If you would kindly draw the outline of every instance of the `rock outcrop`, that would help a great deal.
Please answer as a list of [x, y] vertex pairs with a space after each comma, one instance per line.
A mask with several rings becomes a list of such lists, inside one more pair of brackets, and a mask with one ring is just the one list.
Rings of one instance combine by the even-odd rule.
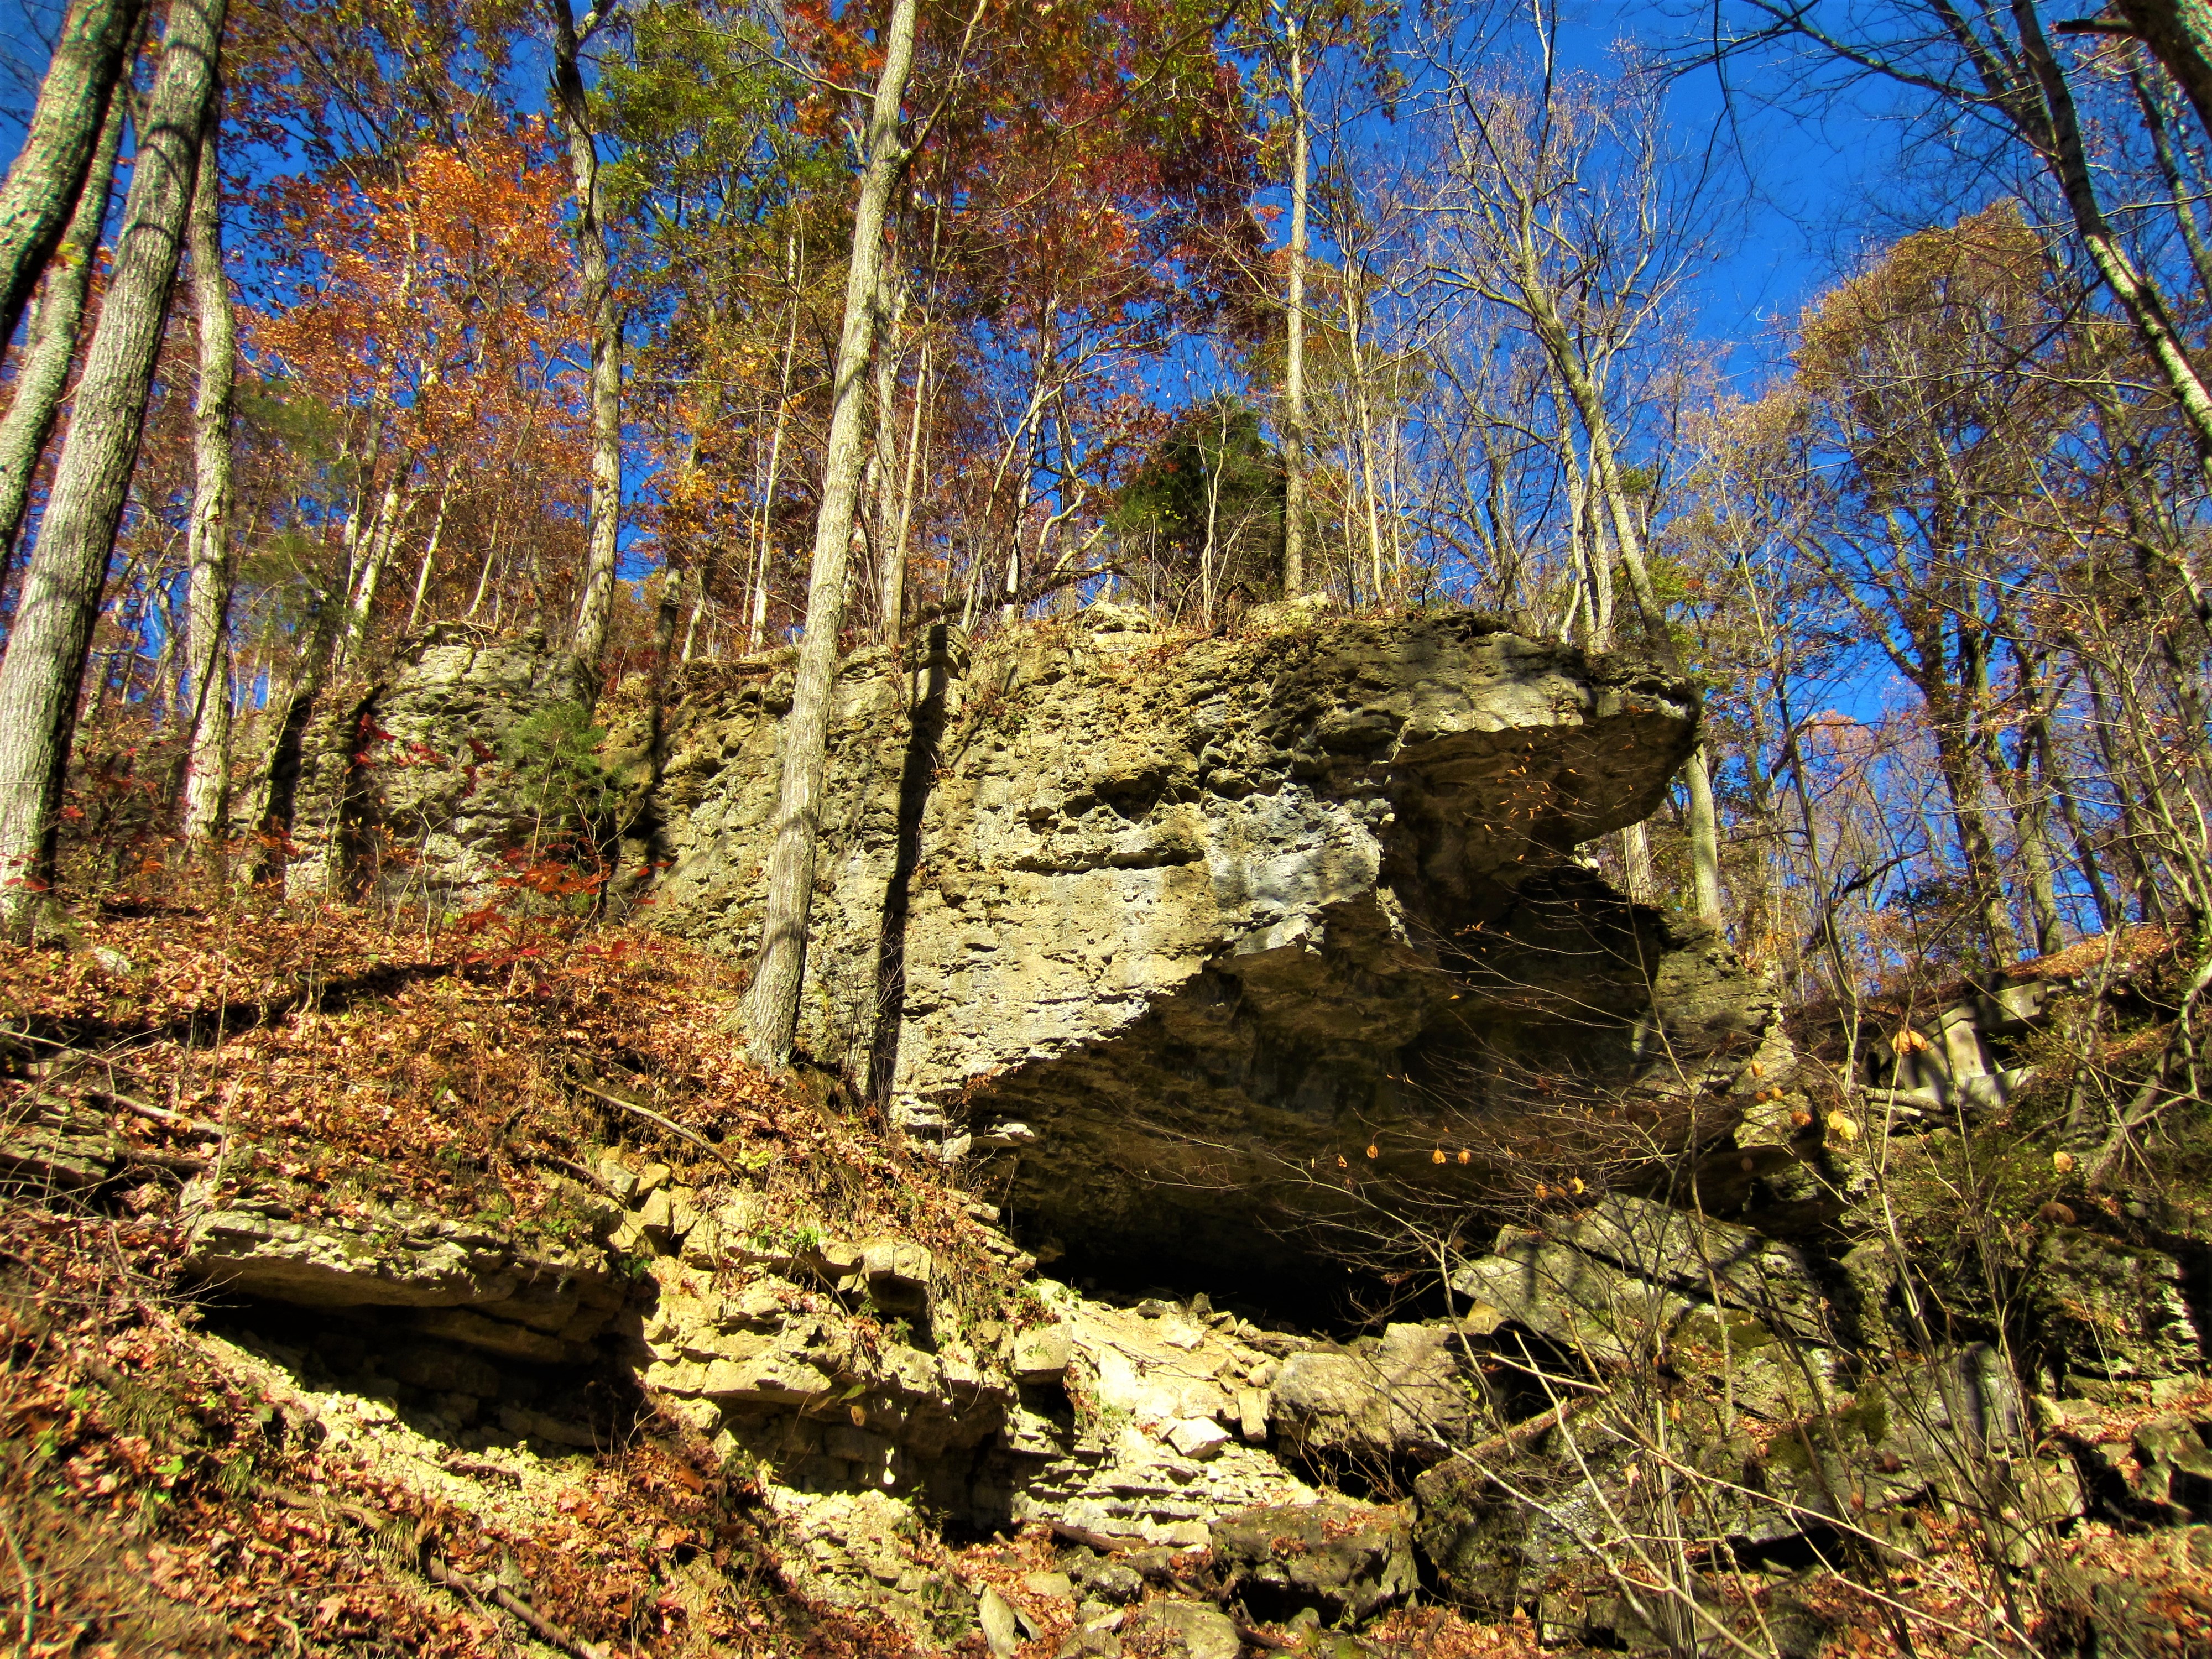
[[[814, 1052], [866, 1076], [907, 1126], [1000, 1165], [1024, 1230], [1122, 1279], [1171, 1279], [1168, 1263], [1203, 1259], [1221, 1289], [1280, 1257], [1285, 1219], [1328, 1199], [1290, 1168], [1376, 1145], [1374, 1176], [1426, 1161], [1438, 1133], [1425, 1073], [1448, 1066], [1455, 1108], [1486, 1108], [1498, 1051], [1609, 1084], [1701, 1081], [1716, 1053], [1748, 1053], [1768, 1014], [1758, 986], [1724, 957], [1606, 888], [1573, 849], [1650, 811], [1694, 735], [1695, 694], [1643, 663], [1528, 641], [1470, 613], [1336, 623], [1245, 640], [1162, 638], [1139, 614], [1100, 605], [1061, 625], [1019, 632], [972, 660], [941, 629], [909, 671], [861, 653], [840, 680], [803, 1027]], [[739, 954], [752, 948], [790, 668], [773, 659], [690, 671], [678, 684], [657, 778], [640, 789], [629, 856], [665, 868], [653, 885], [655, 925]]]

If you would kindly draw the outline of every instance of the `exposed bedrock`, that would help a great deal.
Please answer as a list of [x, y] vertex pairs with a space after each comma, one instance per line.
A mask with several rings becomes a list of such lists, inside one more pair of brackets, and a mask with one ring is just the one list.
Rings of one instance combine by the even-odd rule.
[[[1164, 638], [1138, 613], [1100, 605], [1064, 625], [1024, 630], [972, 659], [940, 629], [907, 672], [864, 653], [841, 679], [802, 1036], [817, 1056], [853, 1067], [910, 1127], [983, 1154], [1026, 1237], [1060, 1241], [1076, 1267], [1176, 1283], [1200, 1262], [1217, 1287], [1270, 1274], [1316, 1189], [1292, 1170], [1347, 1155], [1370, 1176], [1431, 1166], [1440, 1097], [1459, 1109], [1510, 1107], [1505, 1077], [1534, 1066], [1616, 1083], [1696, 1079], [1720, 1049], [1747, 1052], [1769, 1013], [1758, 986], [1711, 942], [1679, 936], [1657, 911], [1629, 905], [1576, 856], [1581, 844], [1650, 815], [1695, 737], [1694, 691], [1643, 661], [1535, 642], [1472, 612], [1320, 623], [1247, 639]], [[663, 866], [652, 890], [659, 925], [741, 954], [753, 948], [790, 667], [775, 659], [686, 671], [665, 719], [664, 762], [650, 782], [639, 719], [636, 864]]]
[[[1101, 604], [1064, 622], [1019, 629], [973, 654], [943, 627], [916, 641], [902, 663], [881, 650], [856, 653], [839, 678], [802, 1019], [805, 1046], [859, 1078], [911, 1132], [978, 1155], [1025, 1239], [1066, 1249], [1068, 1267], [1139, 1282], [1278, 1285], [1288, 1236], [1342, 1196], [1311, 1176], [1344, 1158], [1354, 1180], [1419, 1178], [1431, 1195], [1484, 1171], [1431, 1160], [1472, 1116], [1517, 1111], [1531, 1073], [1583, 1085], [1684, 1091], [1729, 1078], [1770, 1022], [1766, 996], [1720, 947], [1611, 890], [1576, 849], [1652, 813], [1696, 735], [1695, 691], [1645, 661], [1531, 641], [1464, 611], [1375, 621], [1311, 617], [1234, 639], [1164, 635], [1139, 612]], [[677, 670], [657, 717], [641, 680], [608, 702], [624, 835], [622, 896], [650, 899], [657, 925], [741, 957], [754, 950], [793, 665], [787, 653]], [[351, 844], [409, 848], [397, 871], [408, 890], [475, 902], [512, 842], [507, 734], [573, 692], [539, 642], [428, 638], [366, 703], [369, 742], [347, 788]]]

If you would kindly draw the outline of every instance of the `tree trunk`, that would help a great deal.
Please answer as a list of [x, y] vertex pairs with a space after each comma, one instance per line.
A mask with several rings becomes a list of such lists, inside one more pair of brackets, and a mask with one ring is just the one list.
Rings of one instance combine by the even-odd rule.
[[0, 422], [0, 563], [11, 555], [22, 527], [33, 480], [65, 392], [111, 198], [116, 161], [126, 115], [119, 101], [111, 107], [70, 222], [47, 265], [46, 288], [33, 307], [8, 412]]
[[787, 1064], [793, 1046], [805, 963], [828, 734], [858, 488], [866, 458], [866, 376], [878, 320], [875, 295], [888, 208], [908, 157], [901, 142], [900, 112], [915, 49], [916, 0], [894, 0], [883, 39], [884, 58], [875, 90], [854, 217], [849, 265], [805, 619], [791, 713], [785, 721], [775, 839], [769, 861], [762, 939], [745, 1002], [752, 1059], [766, 1067]]
[[761, 498], [757, 556], [749, 599], [747, 653], [759, 651], [766, 626], [772, 545], [774, 507], [789, 410], [800, 313], [800, 251], [795, 235], [787, 240], [786, 274], [791, 290], [786, 339], [781, 360], [778, 404], [772, 427], [767, 471]]
[[[931, 369], [930, 342], [925, 335], [920, 352], [907, 450], [887, 569], [896, 586], [885, 592], [885, 615], [894, 619], [894, 629], [902, 629], [904, 609], [904, 582], [920, 460], [926, 441], [925, 412], [930, 388]], [[895, 631], [890, 636], [895, 640], [901, 636]]]
[[234, 574], [231, 516], [234, 496], [232, 430], [236, 356], [235, 324], [222, 255], [219, 163], [220, 84], [210, 95], [188, 232], [191, 279], [199, 338], [198, 382], [194, 409], [195, 492], [188, 532], [188, 657], [192, 705], [183, 829], [188, 842], [207, 841], [222, 834], [228, 809], [232, 702], [228, 681], [228, 619]]
[[27, 936], [39, 908], [37, 889], [51, 879], [58, 814], [85, 665], [139, 444], [146, 404], [193, 192], [204, 118], [214, 83], [227, 0], [173, 0], [161, 65], [138, 145], [113, 267], [33, 556], [25, 574], [0, 683], [0, 929]]
[[1304, 527], [1307, 503], [1307, 483], [1304, 447], [1304, 292], [1307, 240], [1309, 144], [1305, 107], [1303, 44], [1297, 20], [1287, 20], [1292, 130], [1291, 220], [1286, 313], [1286, 350], [1282, 448], [1285, 476], [1283, 577], [1284, 598], [1296, 597], [1305, 588]]
[[1689, 797], [1688, 834], [1692, 858], [1695, 904], [1700, 923], [1717, 933], [1723, 930], [1724, 921], [1719, 872], [1717, 819], [1711, 780], [1708, 744], [1699, 744], [1683, 769]]
[[875, 350], [875, 469], [878, 483], [872, 507], [872, 537], [879, 569], [880, 637], [886, 644], [896, 644], [901, 636], [904, 599], [903, 549], [895, 537], [897, 512], [896, 332], [905, 304], [905, 285], [890, 271], [888, 262], [878, 277], [878, 313], [884, 331]]
[[1355, 394], [1355, 414], [1369, 556], [1371, 603], [1379, 608], [1386, 600], [1388, 586], [1381, 532], [1375, 456], [1376, 441], [1368, 374], [1363, 349], [1360, 321], [1364, 294], [1354, 292], [1346, 301], [1347, 341]]
[[2190, 101], [2203, 131], [2212, 134], [2212, 8], [2203, 0], [2113, 0], [2112, 9], [2124, 21], [2129, 30], [2152, 52]]
[[0, 343], [12, 338], [32, 293], [73, 216], [93, 166], [116, 86], [129, 64], [143, 10], [143, 0], [71, 0], [17, 158], [0, 187]]
[[554, 33], [553, 93], [555, 107], [566, 140], [578, 213], [575, 228], [582, 278], [580, 308], [589, 333], [590, 386], [592, 440], [587, 553], [573, 640], [574, 654], [589, 669], [595, 671], [611, 625], [617, 563], [621, 486], [621, 326], [611, 273], [597, 152], [579, 60], [580, 47], [604, 15], [598, 7], [587, 14], [580, 32], [567, 0], [546, 0]]

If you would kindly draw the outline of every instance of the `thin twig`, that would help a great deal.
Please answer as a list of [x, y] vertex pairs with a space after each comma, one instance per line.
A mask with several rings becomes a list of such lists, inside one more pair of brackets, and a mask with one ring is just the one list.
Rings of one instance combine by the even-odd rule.
[[647, 1108], [622, 1097], [582, 1079], [571, 1079], [575, 1087], [605, 1103], [636, 1115], [696, 1145], [720, 1160], [734, 1175], [742, 1175], [737, 1165], [717, 1146], [700, 1134]]
[[425, 1573], [434, 1582], [494, 1602], [523, 1622], [538, 1638], [580, 1659], [607, 1659], [608, 1650], [604, 1645], [587, 1643], [549, 1620], [525, 1601], [498, 1585], [477, 1579], [453, 1568], [434, 1556], [426, 1557]]

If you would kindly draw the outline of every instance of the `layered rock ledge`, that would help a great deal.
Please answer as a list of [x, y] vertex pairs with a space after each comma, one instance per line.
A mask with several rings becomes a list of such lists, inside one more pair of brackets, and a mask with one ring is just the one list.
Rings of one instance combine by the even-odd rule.
[[[1474, 612], [1297, 622], [1235, 638], [1160, 635], [1144, 613], [1101, 604], [1062, 622], [1012, 630], [972, 655], [952, 629], [931, 630], [905, 656], [856, 653], [839, 678], [802, 1014], [803, 1046], [864, 1085], [908, 1133], [981, 1158], [1023, 1237], [1125, 1283], [1182, 1282], [1175, 1264], [1202, 1260], [1219, 1290], [1280, 1281], [1286, 1241], [1339, 1201], [1310, 1172], [1355, 1157], [1364, 1176], [1474, 1189], [1482, 1168], [1430, 1170], [1436, 1149], [1469, 1114], [1519, 1109], [1516, 1079], [1540, 1071], [1593, 1091], [1723, 1085], [1771, 1023], [1763, 989], [1718, 947], [1614, 892], [1578, 848], [1653, 813], [1696, 735], [1695, 690], [1645, 661], [1528, 640]], [[789, 653], [678, 670], [656, 697], [635, 682], [613, 704], [624, 902], [649, 901], [656, 926], [741, 958], [753, 951], [793, 666]], [[500, 866], [483, 837], [505, 825], [514, 732], [568, 696], [569, 677], [534, 663], [532, 641], [487, 642], [450, 630], [428, 636], [368, 704], [373, 741], [350, 786], [349, 845], [406, 842], [416, 851], [374, 878], [449, 903]]]
[[[1021, 1227], [1102, 1271], [1140, 1282], [1176, 1259], [1204, 1260], [1217, 1285], [1261, 1277], [1311, 1199], [1291, 1168], [1376, 1146], [1371, 1174], [1429, 1159], [1437, 1133], [1425, 1070], [1446, 1066], [1462, 1108], [1499, 1050], [1620, 1085], [1662, 1070], [1690, 1078], [1717, 1048], [1747, 1048], [1767, 1016], [1757, 987], [1721, 953], [1607, 888], [1575, 849], [1651, 813], [1695, 737], [1695, 691], [1643, 661], [1533, 641], [1473, 612], [1329, 623], [1238, 640], [1159, 636], [1142, 614], [1099, 605], [1065, 625], [1019, 631], [973, 660], [941, 629], [910, 670], [864, 653], [841, 680], [803, 1021], [811, 1051], [862, 1076], [910, 1129], [991, 1158]], [[790, 669], [768, 660], [690, 672], [665, 717], [666, 749], [630, 848], [635, 863], [662, 868], [652, 890], [658, 926], [739, 954], [753, 948]]]

